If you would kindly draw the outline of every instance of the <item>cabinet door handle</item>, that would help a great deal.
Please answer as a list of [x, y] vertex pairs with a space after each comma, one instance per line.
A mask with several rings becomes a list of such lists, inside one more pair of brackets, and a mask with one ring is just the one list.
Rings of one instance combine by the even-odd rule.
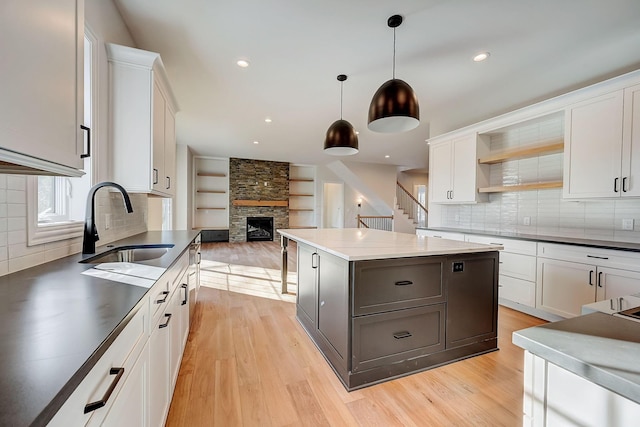
[[86, 404], [84, 409], [84, 413], [86, 414], [100, 408], [105, 406], [107, 402], [124, 373], [124, 367], [116, 368], [112, 367], [109, 372], [109, 375], [116, 375], [116, 376], [103, 396], [100, 400]]
[[606, 260], [610, 259], [608, 257], [596, 256], [591, 255], [587, 255], [588, 258], [592, 258]]
[[602, 288], [602, 276], [603, 272], [598, 272], [597, 285], [598, 287]]
[[408, 331], [401, 331], [403, 332], [398, 332], [393, 334], [393, 337], [396, 339], [403, 339], [411, 337], [413, 335]]
[[167, 182], [167, 184], [166, 189], [170, 189], [171, 185], [171, 179], [168, 175], [166, 178]]
[[169, 294], [169, 291], [164, 291], [160, 294], [165, 296], [164, 297], [164, 298], [156, 300], [156, 304], [160, 304], [165, 303]]
[[188, 301], [188, 286], [187, 284], [183, 284], [182, 283], [181, 288], [185, 290], [185, 294], [184, 299], [181, 304], [182, 305], [186, 305]]
[[412, 281], [408, 280], [403, 280], [405, 281], [401, 281], [395, 282], [395, 286], [401, 286], [412, 285], [413, 283]]
[[158, 184], [158, 169], [154, 168], [153, 171], [153, 185]]
[[168, 326], [172, 316], [172, 314], [168, 313], [164, 315], [167, 319], [165, 323], [159, 325], [159, 329], [166, 328]]
[[592, 277], [592, 276], [594, 272], [595, 271], [591, 270], [589, 272], [589, 285], [593, 286]]
[[617, 193], [618, 193], [618, 185], [619, 177], [616, 177], [614, 180], [614, 192]]
[[450, 197], [453, 201], [454, 197], [454, 193], [452, 189], [450, 192], [451, 193], [451, 197]]
[[91, 130], [90, 128], [83, 125], [80, 125], [81, 129], [87, 131], [87, 141], [86, 152], [80, 155], [81, 158], [86, 158], [90, 157], [91, 149]]
[[318, 254], [317, 253], [313, 253], [312, 256], [312, 268], [314, 268], [314, 269], [318, 267], [317, 262], [317, 258]]
[[623, 177], [622, 182], [622, 191], [626, 193], [627, 191], [626, 180], [627, 182], [627, 177]]

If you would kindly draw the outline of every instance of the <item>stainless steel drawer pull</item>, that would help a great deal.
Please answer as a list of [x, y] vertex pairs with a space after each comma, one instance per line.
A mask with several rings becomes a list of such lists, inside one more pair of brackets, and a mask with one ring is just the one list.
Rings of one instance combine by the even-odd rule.
[[404, 332], [398, 332], [393, 334], [393, 337], [396, 339], [402, 339], [411, 337], [412, 335], [411, 333], [407, 331], [402, 331]]
[[407, 280], [403, 280], [405, 281], [401, 281], [395, 282], [395, 285], [398, 286], [412, 285], [413, 283], [414, 282]]
[[499, 245], [503, 246], [503, 243], [491, 242], [490, 243], [490, 244], [495, 245]]
[[609, 259], [608, 257], [596, 256], [591, 255], [587, 255], [588, 258], [592, 258], [599, 259], [607, 260]]
[[108, 375], [116, 375], [116, 376], [105, 393], [101, 400], [89, 403], [85, 405], [84, 412], [86, 414], [100, 408], [105, 406], [107, 402], [124, 373], [124, 366], [119, 368], [111, 368]]
[[168, 313], [164, 315], [167, 319], [165, 323], [159, 325], [159, 329], [166, 328], [169, 324], [170, 320], [172, 316], [172, 314]]
[[169, 291], [164, 291], [160, 294], [165, 296], [164, 297], [164, 298], [156, 300], [156, 303], [159, 304], [165, 303], [169, 294]]

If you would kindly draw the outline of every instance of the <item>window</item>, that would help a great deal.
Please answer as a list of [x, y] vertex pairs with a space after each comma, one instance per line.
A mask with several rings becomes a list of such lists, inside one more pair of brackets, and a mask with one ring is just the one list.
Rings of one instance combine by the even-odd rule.
[[[94, 156], [84, 159], [84, 176], [76, 178], [45, 176], [28, 176], [27, 181], [27, 212], [28, 246], [82, 236], [84, 223], [86, 197], [93, 182], [92, 173], [95, 151], [92, 146]], [[90, 31], [86, 28], [84, 42], [84, 125], [96, 130], [94, 117], [97, 83], [96, 79], [97, 61], [95, 48], [97, 40]], [[95, 144], [95, 136], [91, 143]]]

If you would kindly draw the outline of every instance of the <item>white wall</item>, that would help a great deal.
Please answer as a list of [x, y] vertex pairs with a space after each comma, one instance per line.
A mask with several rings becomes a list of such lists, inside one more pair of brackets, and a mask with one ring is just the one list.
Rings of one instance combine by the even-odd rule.
[[388, 215], [392, 212], [395, 201], [397, 174], [397, 170], [396, 166], [348, 161], [345, 161], [344, 164], [355, 174], [362, 180], [364, 184], [372, 190], [389, 208], [389, 212], [383, 213], [379, 213], [379, 215]]
[[[357, 214], [374, 216], [379, 215], [390, 215], [389, 211], [382, 213], [375, 210], [360, 193], [345, 183], [328, 168], [324, 166], [318, 166], [316, 174], [316, 224], [322, 226], [323, 190], [323, 186], [325, 182], [344, 183], [344, 228], [357, 228]], [[369, 165], [362, 163], [356, 166], [360, 171], [364, 170], [367, 181], [367, 184], [375, 188], [387, 188], [387, 186], [379, 184], [384, 180], [389, 180], [388, 170], [383, 169], [383, 173], [377, 175], [375, 171], [378, 165]], [[362, 197], [362, 206], [358, 209], [357, 200]], [[395, 168], [392, 180], [395, 194]]]

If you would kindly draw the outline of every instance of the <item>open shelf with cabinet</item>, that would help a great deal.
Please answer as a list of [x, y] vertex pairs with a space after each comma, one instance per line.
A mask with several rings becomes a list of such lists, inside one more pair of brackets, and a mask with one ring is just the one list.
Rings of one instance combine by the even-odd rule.
[[229, 189], [228, 170], [229, 166], [228, 159], [196, 156], [194, 159], [194, 198], [193, 227], [198, 229], [209, 230], [221, 230], [228, 229], [229, 205]]
[[[564, 154], [563, 116], [562, 111], [478, 135], [492, 150], [478, 159], [478, 164], [491, 166], [489, 186], [477, 188], [479, 193], [497, 193], [564, 188], [561, 173], [541, 177], [536, 171], [538, 167], [536, 162], [542, 162], [547, 156]], [[533, 164], [529, 162], [527, 166], [517, 161], [526, 162], [532, 158]], [[544, 162], [553, 161], [551, 157]]]
[[316, 170], [315, 166], [297, 165], [290, 165], [289, 188], [289, 228], [316, 228], [315, 211], [315, 174]]

